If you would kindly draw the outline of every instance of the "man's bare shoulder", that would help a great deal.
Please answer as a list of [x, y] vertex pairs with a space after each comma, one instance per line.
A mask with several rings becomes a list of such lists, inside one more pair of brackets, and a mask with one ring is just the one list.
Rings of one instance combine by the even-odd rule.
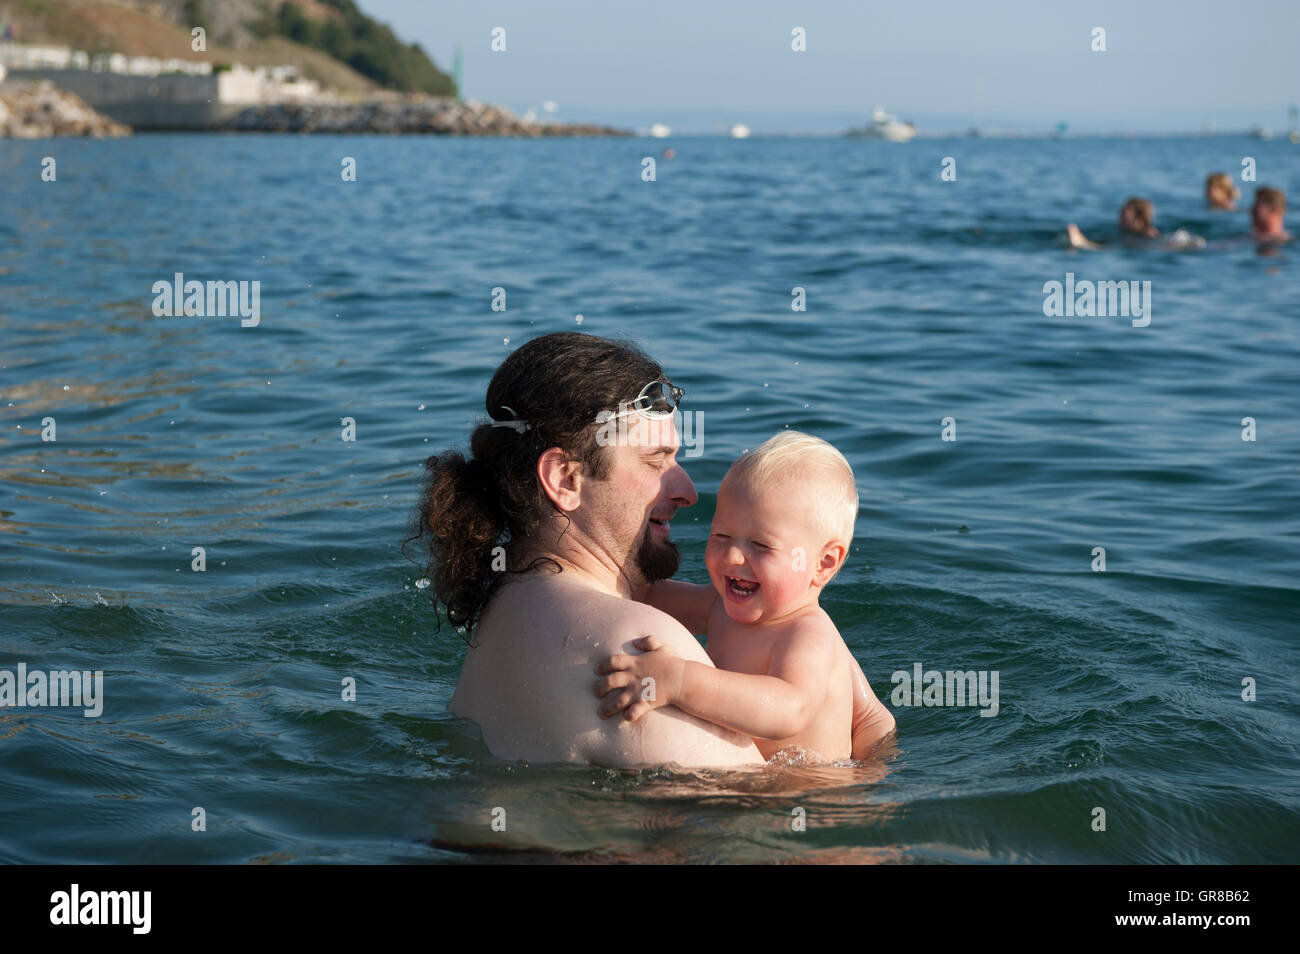
[[[636, 652], [632, 642], [644, 635], [655, 635], [681, 657], [712, 665], [694, 637], [671, 617], [650, 606], [551, 576], [512, 582], [497, 594], [481, 635], [493, 664], [483, 691], [488, 700], [479, 706], [483, 718], [467, 713], [477, 721], [494, 723], [484, 733], [494, 754], [543, 761], [587, 761], [616, 766], [677, 764], [687, 766], [723, 766], [762, 763], [750, 739], [668, 707], [655, 710], [633, 725], [619, 719], [601, 720], [597, 714], [599, 700], [595, 695], [596, 663], [617, 652]], [[510, 706], [502, 696], [503, 682], [512, 688]], [[526, 748], [515, 743], [524, 735], [531, 741]], [[510, 723], [504, 731], [495, 728], [499, 720]]]
[[553, 576], [520, 581], [503, 591], [500, 609], [530, 629], [541, 629], [564, 634], [564, 649], [576, 653], [632, 652], [631, 641], [646, 635], [658, 635], [672, 650], [685, 658], [706, 659], [704, 652], [692, 635], [672, 617], [654, 607]]

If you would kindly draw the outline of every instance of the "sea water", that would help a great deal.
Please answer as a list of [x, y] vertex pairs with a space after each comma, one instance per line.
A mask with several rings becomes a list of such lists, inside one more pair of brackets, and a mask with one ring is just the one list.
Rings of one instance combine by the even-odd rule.
[[[1259, 180], [1300, 195], [1296, 146], [1243, 139], [919, 140], [903, 145], [834, 139], [677, 139], [669, 161], [662, 141], [142, 135], [127, 140], [0, 143], [0, 670], [103, 671], [100, 715], [62, 706], [0, 708], [0, 862], [158, 862], [542, 860], [1141, 862], [1295, 862], [1300, 841], [1300, 650], [1300, 249], [1262, 255], [1246, 240], [1247, 214], [1205, 211], [1203, 177], [1255, 158]], [[701, 426], [697, 455], [683, 461], [701, 496], [672, 522], [686, 580], [704, 581], [703, 549], [719, 480], [736, 455], [786, 426], [822, 435], [848, 455], [862, 496], [852, 554], [822, 601], [900, 726], [897, 744], [867, 766], [809, 766], [792, 759], [746, 774], [504, 764], [446, 710], [465, 647], [452, 627], [437, 628], [421, 573], [400, 551], [425, 456], [465, 440], [495, 366], [529, 336], [564, 329], [633, 337], [663, 362]], [[1047, 315], [1044, 286], [1070, 274], [1092, 282], [1148, 282], [1149, 325], [1111, 314]], [[237, 313], [156, 314], [154, 283], [259, 283], [260, 321], [245, 327]], [[1117, 208], [1131, 194], [1153, 199], [1159, 228], [1206, 237], [1204, 250], [1141, 248], [1114, 242]], [[1070, 220], [1109, 247], [1074, 253], [1061, 240]], [[995, 708], [949, 688], [996, 686]], [[53, 155], [58, 178], [41, 181], [42, 158]]]

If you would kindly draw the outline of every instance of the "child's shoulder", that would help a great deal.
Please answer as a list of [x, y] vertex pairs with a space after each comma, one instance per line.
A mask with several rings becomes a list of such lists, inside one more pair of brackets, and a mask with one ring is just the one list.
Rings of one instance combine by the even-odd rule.
[[819, 607], [814, 607], [808, 612], [802, 613], [784, 624], [786, 628], [782, 636], [788, 640], [795, 640], [811, 647], [819, 647], [829, 649], [837, 649], [843, 642], [837, 628], [827, 613]]

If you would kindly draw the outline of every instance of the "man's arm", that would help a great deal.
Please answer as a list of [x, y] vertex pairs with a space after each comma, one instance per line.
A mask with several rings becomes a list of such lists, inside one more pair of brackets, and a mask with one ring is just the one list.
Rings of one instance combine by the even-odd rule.
[[[764, 761], [749, 736], [706, 721], [670, 706], [657, 709], [634, 723], [623, 720], [598, 720], [598, 725], [583, 733], [576, 743], [573, 757], [608, 766], [633, 766], [675, 764], [687, 767], [761, 765]], [[594, 660], [616, 650], [631, 651], [635, 636], [652, 632], [656, 640], [681, 658], [705, 667], [713, 666], [698, 641], [681, 625], [661, 612], [645, 605], [622, 601], [615, 627], [617, 632], [592, 645], [596, 655], [589, 656], [582, 670], [585, 686], [589, 687]], [[591, 710], [588, 702], [583, 704], [590, 719]], [[634, 698], [643, 690], [638, 681]]]
[[[635, 641], [637, 647], [647, 650], [639, 655], [618, 654], [597, 666], [597, 673], [606, 675], [595, 688], [598, 698], [611, 694], [599, 711], [604, 719], [625, 710], [624, 718], [632, 723], [658, 706], [671, 705], [714, 724], [765, 740], [781, 740], [805, 731], [826, 698], [836, 645], [814, 626], [796, 630], [773, 650], [770, 675], [760, 675], [732, 672], [675, 656], [652, 636]], [[646, 695], [647, 678], [653, 693]]]
[[855, 761], [870, 758], [879, 742], [896, 730], [896, 723], [892, 714], [879, 700], [871, 688], [857, 660], [845, 645], [844, 650], [849, 660], [853, 686], [852, 757]]
[[717, 590], [711, 585], [693, 584], [675, 580], [662, 580], [654, 583], [642, 597], [642, 601], [670, 615], [693, 634], [706, 634], [708, 617], [718, 598]]

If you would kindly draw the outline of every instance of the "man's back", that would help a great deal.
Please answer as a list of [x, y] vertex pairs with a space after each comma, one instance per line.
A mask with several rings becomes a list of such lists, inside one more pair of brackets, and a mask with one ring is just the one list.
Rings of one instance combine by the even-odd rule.
[[676, 764], [684, 766], [727, 766], [761, 764], [761, 757], [750, 739], [690, 716], [671, 706], [658, 709], [632, 725], [620, 719], [600, 720], [594, 690], [596, 661], [618, 652], [634, 652], [632, 640], [653, 632], [681, 657], [712, 665], [695, 639], [676, 621], [652, 607], [614, 596], [542, 570], [502, 585], [485, 610], [467, 655], [451, 705], [454, 714], [477, 721], [489, 750], [498, 758], [545, 762], [589, 761], [610, 766]]

